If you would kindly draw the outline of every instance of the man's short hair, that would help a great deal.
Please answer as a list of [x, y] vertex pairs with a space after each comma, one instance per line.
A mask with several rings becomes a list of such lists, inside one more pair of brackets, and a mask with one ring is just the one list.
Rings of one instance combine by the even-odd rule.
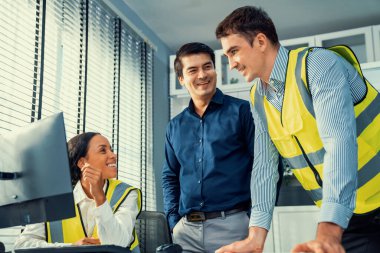
[[176, 57], [174, 63], [174, 68], [176, 73], [178, 77], [182, 77], [183, 76], [183, 72], [182, 57], [195, 54], [199, 54], [203, 53], [209, 55], [213, 63], [213, 64], [215, 68], [215, 55], [213, 50], [208, 46], [202, 43], [196, 42], [193, 42], [185, 44], [176, 52]]
[[267, 38], [271, 41], [273, 45], [279, 44], [277, 33], [273, 22], [266, 12], [260, 8], [252, 6], [245, 6], [239, 8], [235, 10], [230, 14], [222, 21], [218, 25], [215, 32], [217, 39], [233, 34], [240, 34], [252, 45], [254, 37], [259, 33], [265, 34]]

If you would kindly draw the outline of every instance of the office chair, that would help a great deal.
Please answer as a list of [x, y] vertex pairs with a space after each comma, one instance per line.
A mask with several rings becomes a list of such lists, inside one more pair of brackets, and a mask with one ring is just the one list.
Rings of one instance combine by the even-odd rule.
[[138, 236], [140, 249], [141, 253], [155, 253], [157, 247], [164, 244], [168, 244], [172, 243], [171, 233], [166, 218], [165, 214], [161, 212], [151, 211], [142, 211], [137, 218], [135, 227]]

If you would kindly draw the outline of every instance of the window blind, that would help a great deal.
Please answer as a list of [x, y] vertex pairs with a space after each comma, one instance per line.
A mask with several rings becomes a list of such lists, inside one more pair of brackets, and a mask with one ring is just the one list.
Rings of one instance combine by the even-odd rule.
[[38, 64], [40, 57], [40, 53], [41, 19], [41, 7], [39, 1], [17, 1], [7, 0], [2, 2], [2, 6], [0, 9], [0, 85], [0, 134], [4, 134], [10, 130], [24, 125], [31, 121], [32, 115], [35, 111], [35, 102], [33, 98], [36, 94], [34, 93], [37, 88]]
[[42, 117], [50, 115], [59, 111], [64, 111], [65, 127], [68, 139], [81, 132], [83, 121], [83, 100], [84, 96], [83, 91], [83, 76], [80, 72], [84, 64], [83, 60], [84, 36], [83, 32], [85, 28], [83, 22], [85, 7], [80, 0], [57, 0], [53, 1], [47, 1], [46, 11], [44, 63], [42, 113]]
[[[114, 110], [114, 105], [116, 94], [114, 94], [114, 81], [115, 58], [114, 49], [118, 46], [115, 40], [115, 17], [98, 1], [94, 0], [90, 0], [88, 10], [88, 47], [87, 70], [87, 81], [86, 104], [85, 131], [90, 131], [99, 132], [111, 142], [112, 138], [112, 134], [115, 127], [113, 124]], [[115, 142], [110, 144], [114, 146]]]
[[[6, 135], [8, 131], [30, 123], [37, 110], [35, 98], [38, 85], [38, 64], [40, 60], [41, 18], [41, 6], [40, 1], [36, 0], [22, 1], [4, 0], [1, 2], [0, 15], [0, 135]], [[11, 228], [0, 229], [0, 241], [3, 242], [7, 250], [12, 248], [14, 240], [21, 230], [20, 226]]]
[[[109, 139], [118, 156], [119, 179], [142, 189], [145, 210], [156, 210], [154, 176], [152, 164], [152, 98], [153, 76], [153, 49], [127, 25], [122, 21], [100, 0], [3, 0], [0, 15], [0, 134], [4, 135], [9, 131], [60, 111], [64, 112], [66, 130], [68, 139], [84, 131], [94, 131], [99, 132]], [[6, 250], [11, 250], [15, 238], [21, 230], [17, 228], [0, 230], [0, 241], [5, 242]]]
[[140, 121], [143, 113], [141, 108], [142, 98], [143, 91], [141, 85], [141, 42], [130, 28], [123, 24], [121, 31], [120, 46], [121, 44], [120, 61], [120, 98], [119, 131], [119, 169], [118, 178], [141, 189], [141, 152], [143, 144], [141, 138], [142, 133], [141, 129], [144, 122]]

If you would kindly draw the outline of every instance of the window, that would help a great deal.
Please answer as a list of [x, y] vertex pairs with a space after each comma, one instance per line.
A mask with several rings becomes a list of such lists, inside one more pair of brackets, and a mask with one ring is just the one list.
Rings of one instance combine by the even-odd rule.
[[[156, 210], [155, 197], [155, 183], [152, 165], [152, 103], [153, 49], [125, 23], [119, 18], [100, 0], [24, 0], [20, 1], [4, 0], [0, 12], [0, 135], [5, 134], [9, 131], [60, 111], [64, 112], [67, 136], [68, 139], [84, 131], [97, 131], [107, 137], [118, 155], [119, 179], [141, 189], [143, 193], [143, 210]], [[0, 230], [0, 241], [4, 242], [7, 250], [11, 250], [14, 238], [19, 233], [19, 228], [14, 229]]]

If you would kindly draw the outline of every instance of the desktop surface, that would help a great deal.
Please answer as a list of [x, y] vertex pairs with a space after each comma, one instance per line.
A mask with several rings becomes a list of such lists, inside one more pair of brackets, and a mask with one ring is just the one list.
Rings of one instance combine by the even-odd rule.
[[56, 247], [36, 248], [22, 249], [18, 249], [13, 252], [18, 253], [69, 253], [89, 253], [93, 252], [98, 253], [130, 253], [131, 251], [127, 248], [122, 247], [113, 245], [85, 245], [83, 246], [78, 246]]

